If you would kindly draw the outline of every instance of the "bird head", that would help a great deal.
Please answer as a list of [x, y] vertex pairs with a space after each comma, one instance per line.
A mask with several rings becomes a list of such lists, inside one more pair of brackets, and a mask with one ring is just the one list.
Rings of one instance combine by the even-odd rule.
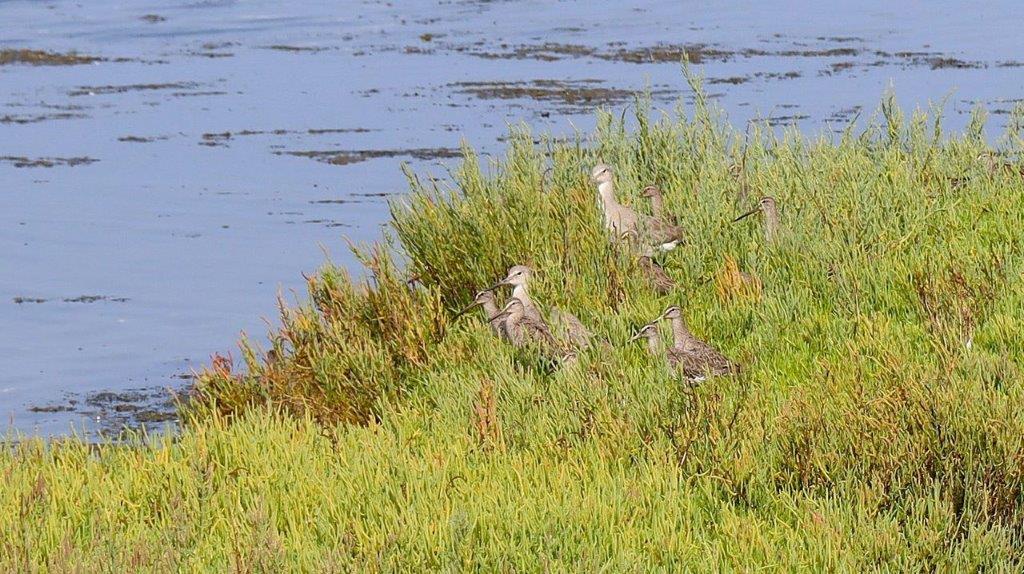
[[647, 185], [641, 192], [641, 196], [648, 198], [660, 196], [662, 195], [662, 191], [658, 186], [654, 185]]
[[493, 302], [495, 299], [494, 293], [490, 290], [484, 290], [476, 293], [472, 303], [457, 313], [455, 317], [456, 319], [464, 315], [472, 310], [489, 302]]
[[638, 340], [642, 338], [646, 338], [657, 335], [657, 329], [656, 324], [652, 322], [647, 324], [642, 327], [630, 338], [628, 342], [632, 342]]
[[606, 164], [598, 164], [591, 170], [591, 177], [592, 181], [599, 184], [612, 181], [613, 174], [610, 166]]
[[532, 270], [528, 267], [524, 265], [515, 265], [509, 269], [505, 278], [489, 288], [485, 291], [492, 291], [502, 286], [525, 286], [532, 275]]
[[683, 317], [682, 316], [681, 309], [677, 306], [671, 306], [665, 309], [665, 311], [654, 321], [658, 321], [664, 319], [669, 319], [671, 320]]
[[518, 314], [524, 312], [524, 306], [522, 301], [519, 298], [511, 297], [502, 309], [495, 315], [488, 318], [488, 322], [493, 321], [515, 314]]

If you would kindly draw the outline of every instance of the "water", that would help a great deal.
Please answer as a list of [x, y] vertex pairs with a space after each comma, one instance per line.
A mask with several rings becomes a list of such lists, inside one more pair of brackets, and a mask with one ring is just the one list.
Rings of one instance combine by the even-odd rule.
[[302, 294], [302, 273], [318, 268], [327, 250], [336, 263], [352, 264], [342, 237], [366, 242], [380, 237], [389, 197], [406, 191], [400, 164], [442, 176], [463, 139], [486, 153], [501, 153], [508, 124], [523, 123], [561, 135], [593, 127], [592, 109], [601, 103], [621, 110], [635, 90], [651, 87], [657, 106], [667, 109], [687, 94], [677, 60], [684, 46], [702, 65], [708, 89], [737, 125], [757, 117], [819, 131], [871, 113], [890, 84], [905, 107], [922, 106], [946, 97], [949, 126], [963, 126], [976, 103], [989, 107], [993, 140], [1024, 88], [1019, 22], [1024, 21], [1024, 4], [1017, 2], [880, 2], [858, 3], [764, 2], [727, 6], [714, 2], [648, 2], [640, 9], [621, 2], [267, 2], [200, 1], [172, 4], [100, 0], [84, 3], [0, 0], [0, 48], [77, 52], [106, 60], [71, 66], [0, 65], [0, 412], [20, 431], [44, 434], [66, 433], [71, 426], [91, 430], [166, 418], [168, 389], [185, 389], [188, 375], [214, 352], [232, 350], [241, 331], [260, 338], [275, 315], [276, 295]]

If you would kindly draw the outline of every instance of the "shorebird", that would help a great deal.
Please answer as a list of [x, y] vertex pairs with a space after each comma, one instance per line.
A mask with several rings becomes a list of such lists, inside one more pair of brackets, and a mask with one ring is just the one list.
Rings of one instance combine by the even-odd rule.
[[504, 318], [496, 319], [491, 319], [499, 314], [499, 310], [497, 306], [494, 293], [490, 290], [485, 290], [477, 293], [474, 297], [474, 302], [458, 313], [456, 317], [462, 316], [477, 307], [481, 307], [492, 331], [500, 337], [507, 340], [509, 338]]
[[764, 220], [764, 234], [767, 241], [773, 240], [778, 232], [780, 225], [776, 202], [774, 198], [770, 196], [763, 196], [758, 203], [758, 207], [743, 214], [733, 220], [734, 223], [758, 212], [761, 212]]
[[[487, 290], [491, 291], [505, 285], [513, 286], [512, 298], [518, 299], [524, 307], [524, 314], [532, 321], [544, 324], [543, 316], [538, 308], [534, 303], [528, 292], [528, 283], [534, 272], [528, 267], [523, 265], [515, 265], [508, 270], [507, 277]], [[592, 334], [588, 328], [576, 317], [570, 313], [559, 309], [551, 309], [550, 313], [552, 322], [557, 329], [574, 348], [585, 348], [589, 346]]]
[[584, 349], [590, 346], [593, 335], [591, 331], [576, 317], [570, 313], [561, 310], [554, 307], [551, 311], [551, 323], [571, 347], [577, 349]]
[[[662, 295], [670, 293], [675, 286], [674, 282], [654, 259], [650, 249], [638, 257], [638, 261], [639, 265], [650, 285], [657, 293]], [[620, 240], [632, 244], [636, 245], [637, 234], [632, 231], [626, 231], [620, 235]]]
[[543, 321], [542, 315], [534, 304], [528, 292], [527, 285], [529, 280], [532, 276], [533, 272], [530, 268], [524, 265], [517, 265], [510, 267], [505, 278], [485, 290], [491, 292], [503, 286], [513, 286], [512, 297], [518, 299], [523, 305], [527, 316], [536, 321]]
[[682, 228], [662, 219], [641, 214], [617, 201], [614, 190], [612, 168], [605, 164], [599, 164], [593, 168], [591, 175], [593, 181], [598, 185], [599, 205], [603, 213], [606, 227], [617, 239], [630, 232], [634, 233], [644, 255], [651, 255], [655, 249], [665, 251], [673, 249], [685, 240], [685, 233]]
[[647, 341], [647, 348], [649, 353], [653, 356], [657, 356], [661, 354], [661, 345], [660, 336], [657, 329], [657, 322], [653, 322], [647, 324], [640, 328], [637, 333], [633, 335], [629, 341], [630, 343], [644, 337]]
[[709, 376], [725, 375], [739, 372], [739, 366], [731, 361], [707, 343], [699, 339], [688, 330], [680, 309], [674, 305], [664, 311], [655, 321], [670, 319], [673, 333], [673, 345], [667, 352], [669, 362], [682, 370], [685, 377], [694, 382], [699, 382], [704, 380]]
[[501, 311], [488, 319], [492, 321], [504, 319], [504, 324], [508, 334], [508, 339], [514, 346], [519, 347], [531, 344], [536, 344], [546, 351], [561, 357], [569, 353], [551, 333], [546, 323], [534, 319], [527, 315], [523, 301], [515, 297], [511, 297]]
[[656, 293], [663, 295], [670, 293], [675, 286], [675, 282], [670, 278], [663, 268], [659, 265], [649, 256], [639, 256], [639, 264], [643, 272], [649, 283]]
[[654, 217], [660, 219], [677, 226], [679, 225], [678, 218], [674, 215], [670, 215], [665, 213], [662, 189], [655, 185], [648, 185], [641, 192], [641, 196], [650, 199]]

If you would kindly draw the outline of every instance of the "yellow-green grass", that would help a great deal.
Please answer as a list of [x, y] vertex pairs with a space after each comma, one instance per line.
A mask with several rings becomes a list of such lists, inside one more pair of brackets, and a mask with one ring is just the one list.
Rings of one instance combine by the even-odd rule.
[[[482, 571], [963, 570], [1019, 571], [1024, 565], [1024, 330], [1024, 183], [1019, 132], [1009, 130], [998, 154], [984, 143], [980, 114], [963, 134], [942, 134], [939, 120], [918, 113], [906, 121], [888, 99], [870, 128], [824, 139], [758, 129], [736, 132], [708, 107], [698, 87], [695, 111], [654, 120], [641, 99], [633, 131], [606, 113], [593, 137], [564, 143], [515, 131], [506, 158], [483, 169], [472, 151], [448, 180], [409, 175], [413, 191], [394, 205], [391, 238], [360, 251], [369, 278], [356, 281], [330, 264], [309, 280], [310, 301], [283, 311], [270, 358], [246, 343], [244, 370], [219, 360], [200, 380], [181, 435], [92, 447], [77, 441], [24, 441], [0, 454], [0, 562], [10, 570], [408, 571], [478, 569]], [[535, 267], [534, 299], [574, 312], [607, 342], [580, 354], [578, 365], [561, 368], [538, 349], [513, 349], [495, 338], [477, 313], [458, 318], [455, 313], [515, 262]], [[670, 296], [655, 296], [629, 252], [607, 242], [587, 172], [599, 160], [615, 166], [620, 199], [646, 210], [638, 190], [652, 181], [665, 189], [667, 206], [690, 231], [691, 242], [660, 259], [680, 288]], [[681, 305], [692, 330], [744, 365], [744, 374], [690, 386], [627, 338], [671, 303]], [[784, 230], [766, 245], [756, 218], [729, 223], [765, 193], [778, 199]], [[759, 290], [737, 284], [740, 269], [761, 281]]]

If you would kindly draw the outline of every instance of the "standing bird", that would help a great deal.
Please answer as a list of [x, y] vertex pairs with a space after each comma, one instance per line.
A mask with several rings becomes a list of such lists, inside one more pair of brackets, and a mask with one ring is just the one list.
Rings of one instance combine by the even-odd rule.
[[666, 214], [665, 210], [662, 190], [657, 185], [648, 185], [641, 192], [641, 196], [650, 199], [654, 217], [674, 225], [679, 226], [678, 219], [675, 215]]
[[657, 329], [657, 323], [653, 322], [647, 324], [642, 327], [638, 331], [628, 342], [632, 342], [642, 338], [646, 338], [648, 352], [653, 356], [657, 356], [661, 354], [661, 343], [660, 336]]
[[[544, 319], [538, 308], [534, 303], [528, 292], [528, 283], [534, 272], [529, 267], [522, 265], [515, 265], [509, 269], [506, 278], [489, 288], [489, 292], [502, 286], [508, 285], [513, 287], [512, 298], [518, 299], [523, 304], [525, 316], [534, 322], [544, 323]], [[588, 328], [575, 316], [568, 312], [553, 307], [550, 313], [552, 322], [563, 337], [575, 348], [580, 349], [589, 347], [592, 334]]]
[[503, 286], [513, 286], [512, 297], [518, 299], [523, 305], [527, 316], [536, 321], [544, 321], [541, 314], [529, 295], [527, 287], [528, 282], [534, 272], [528, 267], [524, 265], [515, 265], [510, 268], [505, 278], [487, 289], [486, 291], [491, 292]]
[[514, 346], [519, 347], [531, 344], [539, 346], [547, 353], [561, 357], [566, 355], [567, 351], [551, 333], [546, 323], [531, 318], [526, 312], [524, 302], [513, 296], [498, 314], [491, 317], [490, 321], [500, 320], [504, 317], [504, 324], [508, 334], [508, 339]]
[[780, 226], [780, 222], [776, 202], [774, 198], [770, 196], [765, 196], [760, 199], [756, 208], [745, 213], [733, 220], [734, 223], [758, 212], [762, 213], [764, 224], [764, 233], [766, 241], [771, 241], [777, 236]]
[[598, 188], [599, 204], [603, 213], [606, 227], [616, 239], [632, 231], [644, 255], [650, 255], [656, 250], [669, 251], [685, 241], [685, 231], [680, 227], [658, 218], [641, 214], [617, 201], [614, 190], [612, 168], [605, 164], [599, 164], [593, 168], [591, 176]]
[[664, 295], [670, 293], [675, 286], [675, 282], [670, 278], [663, 268], [659, 265], [649, 256], [640, 256], [638, 260], [640, 267], [652, 288], [659, 294]]
[[740, 366], [734, 363], [707, 343], [697, 338], [688, 330], [679, 307], [671, 306], [664, 311], [655, 321], [670, 319], [673, 333], [673, 345], [668, 351], [668, 359], [670, 363], [680, 368], [687, 379], [696, 382], [704, 381], [706, 377], [739, 373]]
[[[654, 260], [652, 253], [648, 249], [646, 253], [641, 255], [637, 258], [639, 266], [650, 286], [654, 289], [656, 293], [663, 295], [670, 293], [675, 286], [675, 282], [668, 276], [663, 267]], [[636, 232], [628, 231], [620, 235], [620, 239], [630, 245], [638, 245]]]
[[479, 291], [475, 296], [473, 303], [458, 313], [456, 317], [462, 316], [471, 310], [477, 307], [481, 307], [492, 331], [502, 339], [509, 339], [504, 317], [497, 319], [491, 319], [499, 314], [499, 310], [497, 306], [494, 293], [490, 290]]
[[551, 321], [555, 328], [572, 348], [579, 349], [584, 349], [589, 348], [593, 337], [592, 333], [577, 317], [570, 313], [561, 310], [554, 307], [551, 311]]

